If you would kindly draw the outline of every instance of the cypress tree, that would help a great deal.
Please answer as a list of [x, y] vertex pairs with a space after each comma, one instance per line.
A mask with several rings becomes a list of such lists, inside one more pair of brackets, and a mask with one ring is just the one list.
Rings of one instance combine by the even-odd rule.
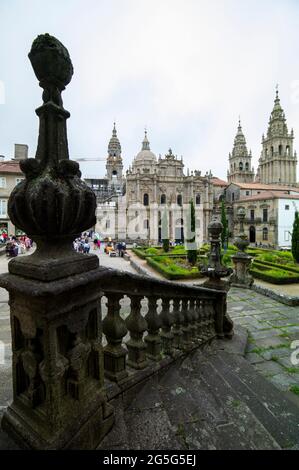
[[293, 225], [292, 238], [291, 240], [292, 244], [292, 254], [294, 259], [298, 264], [299, 262], [299, 214], [297, 210], [295, 213], [295, 217]]
[[[197, 260], [197, 249], [194, 249], [195, 241], [195, 212], [194, 203], [192, 199], [190, 202], [190, 231], [191, 235], [194, 235], [189, 239], [187, 241], [187, 257], [188, 261], [191, 265], [195, 265]], [[189, 244], [191, 244], [191, 248], [190, 246]]]
[[222, 199], [221, 206], [221, 222], [223, 226], [222, 232], [221, 235], [222, 247], [223, 249], [226, 241], [227, 241], [228, 235], [228, 226], [226, 210], [225, 204], [223, 200]]
[[165, 208], [164, 212], [163, 212], [161, 224], [162, 232], [162, 241], [164, 253], [169, 251], [170, 244], [169, 243], [169, 235], [168, 218], [167, 209]]

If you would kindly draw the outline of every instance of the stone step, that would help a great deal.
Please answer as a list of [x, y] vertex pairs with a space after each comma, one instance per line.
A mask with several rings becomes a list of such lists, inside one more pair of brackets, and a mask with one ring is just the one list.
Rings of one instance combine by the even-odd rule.
[[[194, 365], [192, 372], [187, 378], [191, 392], [194, 397], [198, 396], [198, 399], [209, 413], [211, 425], [214, 427], [215, 436], [218, 436], [217, 445], [217, 449], [279, 449], [279, 446], [269, 432], [267, 431], [247, 405], [235, 392], [228, 382], [221, 376], [209, 360], [209, 357], [202, 357], [198, 351], [190, 360]], [[222, 421], [216, 418], [220, 414], [220, 409], [222, 414]], [[209, 411], [210, 405], [214, 406]], [[200, 360], [200, 368], [198, 366]], [[182, 368], [180, 372], [182, 376]]]
[[268, 432], [282, 448], [290, 448], [299, 444], [299, 409], [296, 404], [286, 398], [284, 394], [275, 387], [261, 375], [242, 357], [228, 354], [223, 352], [222, 356], [218, 354], [210, 357], [209, 360], [219, 374], [234, 390], [239, 397], [250, 409], [255, 416]]

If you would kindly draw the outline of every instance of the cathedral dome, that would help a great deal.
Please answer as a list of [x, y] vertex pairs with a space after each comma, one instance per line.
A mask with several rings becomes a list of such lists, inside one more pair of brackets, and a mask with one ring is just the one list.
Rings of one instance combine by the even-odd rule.
[[156, 163], [157, 159], [155, 155], [150, 149], [150, 145], [147, 136], [147, 131], [145, 131], [145, 135], [144, 139], [142, 143], [142, 148], [140, 152], [136, 155], [135, 159], [135, 163], [150, 164]]

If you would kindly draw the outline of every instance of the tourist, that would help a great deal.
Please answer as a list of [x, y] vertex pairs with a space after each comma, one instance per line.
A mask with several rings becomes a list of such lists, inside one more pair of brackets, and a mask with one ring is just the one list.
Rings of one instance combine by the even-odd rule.
[[84, 254], [88, 254], [90, 250], [90, 246], [88, 242], [88, 239], [86, 238], [83, 245], [83, 252]]
[[94, 246], [93, 244], [93, 250], [97, 250], [99, 247], [98, 242], [100, 241], [95, 237], [93, 241]]

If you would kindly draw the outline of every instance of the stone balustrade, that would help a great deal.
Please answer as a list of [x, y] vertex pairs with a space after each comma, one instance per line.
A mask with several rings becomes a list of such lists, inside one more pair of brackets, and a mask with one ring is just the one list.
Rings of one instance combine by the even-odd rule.
[[[216, 337], [224, 337], [223, 327], [225, 311], [218, 306], [226, 304], [226, 291], [163, 281], [105, 268], [100, 268], [102, 275], [100, 283], [103, 294], [102, 309], [107, 311], [103, 319], [103, 332], [107, 343], [103, 349], [105, 379], [113, 382], [124, 383], [129, 375], [138, 374], [139, 370], [148, 368], [153, 362], [157, 365], [165, 356], [175, 357], [180, 352], [186, 353]], [[121, 304], [125, 304], [125, 312], [121, 313]]]

